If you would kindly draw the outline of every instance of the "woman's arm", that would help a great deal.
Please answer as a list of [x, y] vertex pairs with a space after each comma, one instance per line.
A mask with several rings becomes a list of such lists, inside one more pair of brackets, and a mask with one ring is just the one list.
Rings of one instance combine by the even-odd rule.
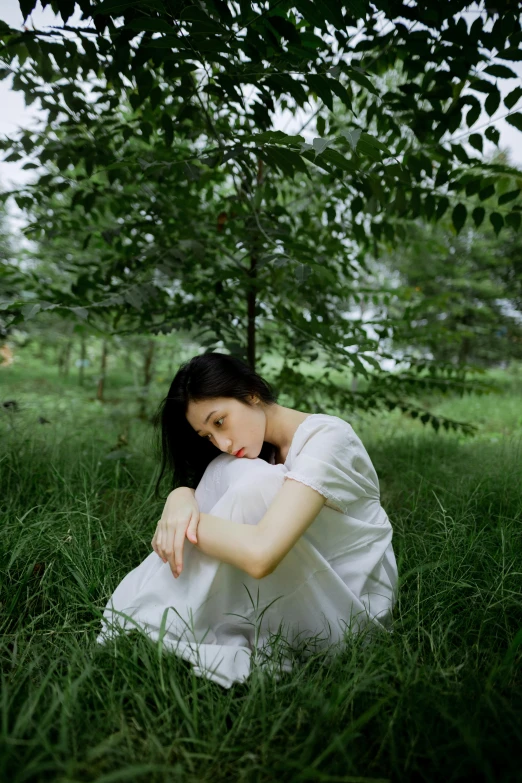
[[201, 513], [197, 532], [198, 543], [194, 545], [208, 555], [236, 566], [256, 578], [261, 578], [271, 573], [314, 520], [326, 501], [325, 497], [315, 490], [297, 481], [290, 479], [285, 481], [263, 517], [257, 525], [241, 524], [209, 514]]

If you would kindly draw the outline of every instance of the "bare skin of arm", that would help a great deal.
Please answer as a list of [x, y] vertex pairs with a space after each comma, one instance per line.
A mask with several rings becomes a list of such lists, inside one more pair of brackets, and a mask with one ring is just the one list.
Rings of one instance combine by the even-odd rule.
[[[241, 524], [206, 513], [201, 513], [197, 530], [197, 547], [206, 554], [233, 565], [243, 570], [254, 578], [259, 579], [273, 572], [277, 566], [315, 519], [327, 499], [315, 490], [299, 482], [289, 479], [284, 483], [265, 514], [257, 525]], [[176, 565], [181, 566], [181, 552], [176, 552]]]

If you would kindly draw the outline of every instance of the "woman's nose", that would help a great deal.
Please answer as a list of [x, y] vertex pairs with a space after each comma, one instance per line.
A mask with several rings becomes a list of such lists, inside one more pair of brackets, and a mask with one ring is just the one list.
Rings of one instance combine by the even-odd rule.
[[232, 444], [230, 440], [228, 441], [223, 441], [223, 445], [222, 443], [218, 441], [218, 447], [223, 451], [229, 454], [232, 454]]

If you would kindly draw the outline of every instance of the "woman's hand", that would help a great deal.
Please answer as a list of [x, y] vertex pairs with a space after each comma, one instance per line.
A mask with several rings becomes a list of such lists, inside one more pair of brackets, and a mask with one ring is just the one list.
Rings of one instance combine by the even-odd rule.
[[199, 506], [195, 498], [194, 490], [187, 487], [180, 487], [169, 494], [154, 536], [151, 542], [152, 548], [165, 562], [169, 561], [172, 573], [176, 579], [181, 572], [183, 547], [185, 536], [193, 543], [197, 543], [196, 533], [199, 520]]

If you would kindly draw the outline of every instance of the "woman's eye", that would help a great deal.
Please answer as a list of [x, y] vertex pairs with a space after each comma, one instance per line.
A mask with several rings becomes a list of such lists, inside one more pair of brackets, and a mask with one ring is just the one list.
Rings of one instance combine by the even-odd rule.
[[[218, 423], [223, 421], [225, 417], [223, 417], [213, 423], [216, 425], [218, 424]], [[208, 439], [212, 437], [213, 436], [209, 435], [205, 437]]]

